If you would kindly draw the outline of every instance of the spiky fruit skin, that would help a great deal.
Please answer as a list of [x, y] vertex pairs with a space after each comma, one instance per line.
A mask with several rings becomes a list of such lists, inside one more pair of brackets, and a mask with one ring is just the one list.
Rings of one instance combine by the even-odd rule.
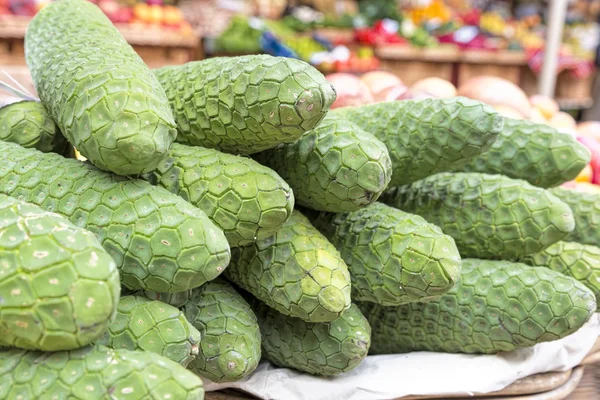
[[159, 399], [204, 400], [204, 391], [201, 379], [180, 365], [164, 357], [148, 352], [109, 349], [103, 346], [88, 346], [77, 350], [49, 353], [13, 349], [0, 351], [0, 398], [5, 399], [34, 400], [77, 399], [111, 400], [118, 399]]
[[339, 251], [349, 270], [352, 280], [352, 300], [369, 301], [388, 306], [393, 306], [415, 301], [424, 301], [438, 298], [453, 287], [460, 273], [461, 258], [452, 238], [446, 235], [436, 226], [425, 221], [422, 217], [404, 212], [377, 202], [369, 206], [351, 213], [320, 213], [311, 221]]
[[371, 327], [356, 305], [352, 306], [337, 318], [330, 322], [322, 323], [312, 323], [284, 315], [257, 301], [253, 306], [257, 315], [262, 336], [263, 356], [276, 365], [294, 369], [314, 375], [327, 376], [333, 376], [356, 368], [367, 355], [371, 341]]
[[25, 49], [26, 59], [38, 94], [66, 138], [96, 167], [122, 175], [136, 175], [153, 170], [166, 155], [176, 136], [175, 122], [164, 91], [155, 76], [100, 9], [90, 2], [82, 0], [63, 0], [51, 3], [38, 13], [29, 24], [25, 38]]
[[120, 293], [119, 275], [116, 264], [91, 233], [75, 226], [59, 215], [47, 212], [37, 206], [0, 194], [0, 345], [47, 351], [69, 350], [85, 346], [101, 336], [115, 314]]
[[272, 170], [249, 158], [223, 153], [217, 150], [200, 147], [193, 147], [175, 143], [166, 159], [160, 162], [155, 171], [142, 177], [153, 184], [157, 184], [178, 195], [205, 212], [209, 217], [225, 234], [231, 247], [243, 246], [265, 238], [275, 233], [291, 215], [294, 205], [294, 195], [288, 184]]
[[305, 216], [295, 210], [291, 217], [275, 235], [245, 247], [232, 249], [232, 261], [225, 271], [225, 277], [263, 302], [282, 313], [311, 322], [328, 322], [333, 320], [350, 307], [350, 276], [347, 267], [336, 248], [315, 228], [311, 224]]
[[600, 195], [593, 193], [589, 193], [557, 187], [557, 188], [548, 189], [550, 193], [565, 202], [571, 209], [573, 213], [575, 221], [575, 228], [563, 239], [567, 241], [582, 243], [596, 246], [600, 244], [600, 231], [598, 228], [600, 225]]
[[60, 131], [44, 106], [38, 101], [24, 101], [16, 102], [0, 108], [0, 140], [15, 143], [27, 148], [34, 148], [44, 152], [55, 152], [59, 154], [65, 154], [70, 145]]
[[488, 150], [497, 138], [503, 126], [504, 118], [492, 108], [478, 101], [460, 97], [448, 99], [429, 99], [386, 102], [355, 107], [346, 107], [333, 110], [329, 115], [333, 118], [350, 120], [368, 132], [373, 134], [387, 146], [391, 159], [393, 170], [390, 186], [396, 186], [411, 183], [434, 174], [451, 170]]
[[579, 281], [546, 268], [535, 268], [519, 263], [491, 260], [463, 259], [461, 279], [456, 286], [438, 300], [425, 303], [416, 302], [396, 307], [386, 307], [366, 302], [357, 304], [372, 326], [371, 354], [389, 354], [424, 351], [455, 353], [480, 353], [491, 354], [560, 339], [576, 331], [589, 319], [596, 309], [595, 295]]
[[187, 319], [200, 331], [202, 338], [199, 355], [189, 364], [189, 369], [197, 374], [214, 382], [231, 382], [240, 380], [253, 372], [261, 359], [261, 335], [256, 316], [244, 298], [228, 282], [218, 279], [202, 286], [194, 291], [190, 299], [182, 308]]
[[123, 296], [119, 301], [116, 316], [105, 333], [96, 343], [115, 349], [140, 350], [159, 354], [186, 367], [198, 355], [201, 336], [199, 331], [188, 321], [180, 310], [168, 304], [138, 296]]
[[501, 174], [512, 178], [525, 180], [533, 185], [546, 188], [556, 186], [575, 178], [589, 162], [591, 158], [591, 153], [583, 144], [579, 143], [573, 135], [560, 132], [546, 124], [540, 124], [525, 120], [517, 120], [506, 118], [503, 128], [498, 137], [489, 150], [473, 159], [465, 165], [455, 169], [455, 171], [476, 172], [492, 174]]
[[564, 239], [574, 228], [575, 221], [569, 206], [544, 189], [535, 187], [522, 180], [517, 180], [498, 175], [492, 175], [477, 173], [440, 173], [409, 185], [402, 186], [391, 190], [382, 196], [382, 201], [400, 209], [423, 216], [427, 221], [440, 227], [443, 232], [453, 237], [461, 255], [465, 257], [514, 260], [526, 255], [540, 251], [554, 243]]
[[131, 180], [101, 171], [92, 166], [73, 159], [66, 159], [58, 155], [24, 148], [12, 143], [0, 142], [0, 154], [5, 155], [0, 166], [0, 192], [37, 205], [66, 217], [74, 224], [93, 232], [117, 264], [123, 286], [132, 289], [144, 289], [163, 292], [179, 292], [198, 286], [217, 277], [229, 263], [230, 251], [224, 234], [208, 218], [205, 213], [163, 188], [153, 186], [143, 180]]
[[341, 212], [354, 211], [373, 203], [386, 188], [392, 176], [391, 163], [386, 146], [374, 137], [350, 122], [326, 118], [322, 124], [307, 133], [295, 142], [279, 146], [254, 156], [256, 160], [274, 169], [292, 187], [297, 203], [304, 206], [318, 211]]
[[217, 57], [178, 66], [168, 66], [153, 71], [166, 92], [178, 127], [177, 142], [216, 149], [233, 154], [251, 154], [298, 139], [303, 133], [317, 126], [325, 116], [336, 97], [333, 88], [319, 71], [307, 63], [296, 59], [263, 55], [250, 55], [237, 57]]
[[584, 284], [588, 288], [595, 294], [597, 304], [600, 304], [600, 248], [595, 246], [582, 244], [573, 242], [560, 241], [537, 253], [531, 254], [521, 259], [520, 261], [529, 265], [549, 268], [562, 274], [573, 278]]

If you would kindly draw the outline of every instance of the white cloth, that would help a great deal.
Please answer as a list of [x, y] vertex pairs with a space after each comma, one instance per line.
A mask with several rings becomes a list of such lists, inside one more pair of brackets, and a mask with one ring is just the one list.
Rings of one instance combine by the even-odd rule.
[[497, 355], [474, 355], [419, 352], [396, 355], [369, 356], [355, 369], [335, 377], [321, 378], [274, 366], [266, 362], [261, 363], [252, 375], [239, 382], [220, 384], [205, 381], [206, 391], [228, 388], [238, 388], [262, 399], [285, 400], [386, 400], [411, 395], [477, 394], [500, 390], [517, 380], [538, 373], [567, 370], [579, 364], [592, 348], [600, 334], [600, 314], [597, 313], [576, 333], [557, 341], [538, 344], [530, 348], [519, 349]]

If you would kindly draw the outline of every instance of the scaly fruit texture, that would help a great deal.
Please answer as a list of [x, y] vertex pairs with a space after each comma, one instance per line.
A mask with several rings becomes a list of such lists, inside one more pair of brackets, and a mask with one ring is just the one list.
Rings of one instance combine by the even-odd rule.
[[427, 221], [440, 227], [443, 232], [453, 237], [461, 255], [465, 257], [469, 257], [512, 260], [542, 250], [552, 244], [565, 238], [573, 229], [575, 224], [573, 214], [567, 204], [543, 189], [532, 186], [526, 181], [513, 179], [499, 175], [492, 175], [477, 173], [440, 173], [409, 185], [402, 186], [391, 190], [382, 196], [382, 201], [400, 209], [423, 216]]
[[251, 154], [296, 140], [305, 132], [316, 127], [323, 118], [336, 98], [334, 90], [319, 71], [305, 62], [290, 58], [261, 55], [250, 55], [237, 57], [218, 57], [177, 66], [169, 66], [153, 70], [166, 92], [178, 126], [177, 142], [217, 149], [234, 154]]
[[600, 248], [594, 246], [571, 242], [560, 241], [537, 253], [531, 254], [520, 260], [523, 263], [534, 266], [546, 267], [575, 279], [582, 283], [592, 291], [596, 297], [597, 304], [600, 304]]
[[550, 193], [565, 202], [571, 209], [573, 213], [575, 221], [575, 227], [564, 239], [565, 241], [576, 242], [596, 246], [600, 245], [600, 229], [597, 228], [600, 226], [600, 195], [595, 193], [589, 193], [557, 187], [557, 188], [548, 189]]
[[204, 213], [177, 196], [164, 189], [140, 180], [131, 180], [98, 170], [92, 166], [73, 159], [66, 159], [58, 155], [24, 148], [12, 143], [0, 142], [0, 154], [4, 154], [0, 169], [0, 192], [40, 206], [44, 209], [58, 213], [66, 217], [74, 224], [93, 232], [117, 264], [123, 286], [132, 289], [144, 289], [163, 292], [179, 292], [198, 286], [217, 277], [229, 263], [230, 251], [224, 234], [208, 218]]
[[138, 296], [123, 296], [119, 301], [116, 316], [103, 336], [95, 343], [116, 349], [141, 350], [159, 354], [180, 364], [186, 366], [198, 355], [201, 336], [199, 331], [191, 325], [180, 310], [168, 304]]
[[350, 276], [346, 265], [333, 245], [298, 211], [294, 211], [291, 217], [276, 234], [246, 247], [232, 249], [232, 262], [225, 271], [225, 277], [271, 307], [284, 314], [311, 322], [328, 322], [333, 320], [350, 307]]
[[85, 346], [101, 336], [115, 314], [120, 292], [120, 283], [116, 264], [96, 239], [93, 234], [75, 226], [66, 219], [56, 214], [47, 212], [37, 206], [0, 194], [0, 345], [48, 351], [69, 350]]
[[371, 341], [371, 326], [355, 304], [331, 322], [312, 323], [284, 315], [257, 301], [253, 306], [257, 315], [262, 336], [262, 345], [265, 358], [278, 366], [291, 368], [314, 375], [331, 376], [355, 369], [367, 355]]
[[471, 259], [463, 259], [461, 280], [452, 290], [436, 301], [424, 303], [412, 303], [396, 307], [385, 307], [372, 303], [358, 303], [360, 308], [372, 327], [371, 354], [391, 354], [415, 351], [428, 351], [454, 353], [482, 353], [491, 354], [559, 339], [569, 335], [577, 330], [589, 319], [596, 309], [595, 295], [579, 281], [546, 268], [536, 268], [514, 262]]
[[180, 308], [190, 300], [193, 294], [194, 289], [189, 289], [184, 291], [171, 293], [167, 293], [148, 291], [136, 291], [129, 294], [145, 297], [151, 300], [157, 300], [168, 304], [177, 308]]
[[55, 152], [59, 154], [65, 154], [70, 145], [60, 131], [42, 103], [35, 101], [20, 101], [0, 108], [0, 140], [19, 144], [24, 147], [37, 149], [43, 152]]
[[333, 110], [328, 116], [339, 119], [345, 119], [353, 122], [363, 129], [373, 134], [387, 146], [392, 161], [393, 171], [390, 186], [396, 186], [411, 183], [434, 174], [451, 170], [488, 150], [497, 138], [503, 126], [504, 118], [492, 108], [478, 101], [460, 97], [449, 99], [430, 99], [387, 102], [355, 107], [346, 107]]
[[275, 233], [291, 215], [294, 205], [294, 195], [288, 184], [272, 170], [248, 158], [223, 153], [217, 150], [200, 147], [192, 147], [174, 143], [168, 157], [160, 163], [155, 171], [142, 177], [153, 184], [157, 184], [178, 195], [204, 211], [215, 224], [224, 231], [230, 246], [243, 246], [265, 238]]
[[191, 298], [182, 308], [186, 318], [200, 331], [202, 338], [199, 355], [190, 364], [189, 369], [197, 374], [214, 382], [230, 382], [239, 380], [252, 373], [257, 366], [261, 358], [261, 335], [256, 316], [244, 298], [228, 282], [218, 279], [194, 290]]
[[560, 132], [546, 124], [540, 124], [524, 120], [516, 120], [507, 118], [498, 138], [488, 151], [471, 160], [465, 165], [452, 170], [470, 172], [479, 172], [491, 174], [502, 174], [512, 178], [525, 180], [533, 185], [546, 188], [559, 185], [576, 177], [589, 162], [591, 157], [590, 151], [570, 134]]
[[127, 399], [141, 399], [204, 400], [204, 391], [201, 379], [180, 365], [164, 357], [148, 352], [109, 349], [103, 346], [88, 346], [77, 350], [49, 353], [13, 349], [0, 351], [0, 399], [29, 400], [86, 399], [104, 400]]
[[404, 212], [377, 202], [372, 205], [351, 213], [320, 213], [311, 221], [340, 252], [343, 259], [347, 265], [352, 279], [352, 300], [368, 301], [390, 306], [416, 301], [424, 301], [436, 298], [444, 294], [453, 287], [460, 273], [461, 258], [452, 238], [446, 235], [436, 226], [425, 221], [422, 217]]
[[373, 203], [387, 187], [392, 175], [392, 166], [386, 145], [352, 123], [341, 120], [331, 120], [327, 118], [321, 125], [305, 134], [302, 138], [293, 143], [282, 145], [256, 155], [255, 159], [277, 171], [290, 185], [299, 204], [318, 211], [342, 212], [354, 211]]
[[153, 74], [102, 11], [95, 5], [85, 0], [60, 0], [50, 4], [38, 13], [29, 24], [25, 38], [25, 51], [27, 64], [31, 72], [36, 89], [42, 101], [68, 140], [91, 162], [100, 169], [123, 175], [135, 175], [153, 170], [166, 155], [176, 136], [175, 122], [164, 91]]

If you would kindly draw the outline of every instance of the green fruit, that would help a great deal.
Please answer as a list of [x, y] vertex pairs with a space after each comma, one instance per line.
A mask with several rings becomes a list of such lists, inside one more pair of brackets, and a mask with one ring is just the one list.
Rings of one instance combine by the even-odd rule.
[[31, 72], [36, 89], [42, 101], [67, 139], [91, 162], [99, 168], [123, 175], [135, 175], [153, 170], [166, 155], [176, 136], [176, 126], [164, 91], [150, 70], [100, 9], [90, 2], [82, 0], [61, 0], [53, 2], [36, 14], [28, 26], [25, 38], [25, 51], [27, 64]]
[[337, 318], [330, 322], [312, 323], [284, 315], [263, 304], [256, 304], [255, 309], [263, 339], [262, 344], [265, 358], [278, 366], [291, 368], [314, 375], [331, 376], [351, 370], [358, 366], [367, 355], [371, 340], [371, 327], [356, 305], [352, 306]]
[[291, 215], [294, 204], [294, 197], [292, 191], [286, 182], [273, 171], [248, 158], [222, 153], [216, 150], [199, 147], [191, 147], [180, 144], [173, 144], [168, 157], [160, 163], [155, 171], [143, 177], [153, 184], [157, 184], [178, 195], [204, 211], [215, 224], [224, 231], [230, 246], [243, 246], [265, 238], [275, 233]]
[[595, 294], [597, 303], [600, 304], [600, 248], [595, 246], [582, 244], [578, 243], [561, 241], [552, 245], [540, 252], [528, 255], [519, 261], [534, 266], [546, 267], [577, 280], [582, 283], [587, 287]]
[[66, 219], [56, 214], [47, 212], [34, 205], [25, 203], [4, 195], [0, 194], [0, 345], [48, 351], [69, 350], [87, 345], [103, 334], [115, 314], [120, 292], [119, 275], [114, 261], [91, 233], [75, 226]]
[[491, 354], [559, 339], [574, 333], [589, 319], [596, 309], [595, 295], [579, 281], [546, 268], [535, 268], [519, 263], [472, 259], [464, 259], [462, 265], [461, 279], [457, 286], [438, 300], [425, 303], [413, 303], [395, 307], [385, 307], [372, 303], [358, 303], [372, 328], [371, 354], [389, 354], [422, 351], [457, 353], [482, 353]]
[[437, 173], [451, 170], [487, 151], [495, 141], [503, 126], [504, 119], [493, 108], [480, 102], [462, 97], [448, 99], [430, 99], [387, 102], [357, 107], [346, 107], [333, 110], [329, 115], [333, 118], [349, 120], [373, 134], [387, 146], [392, 161], [393, 171], [390, 186], [407, 184]]
[[489, 150], [473, 159], [453, 171], [479, 172], [493, 174], [502, 174], [512, 178], [525, 180], [533, 185], [541, 187], [552, 187], [574, 179], [589, 162], [591, 157], [590, 151], [570, 134], [560, 132], [546, 124], [540, 124], [524, 120], [516, 120], [507, 118], [498, 138]]
[[289, 58], [264, 55], [250, 55], [238, 57], [218, 57], [177, 66], [169, 66], [153, 71], [167, 93], [178, 127], [178, 142], [213, 148], [235, 154], [250, 154], [271, 148], [281, 143], [293, 142], [305, 132], [316, 127], [328, 111], [336, 97], [333, 88], [318, 70], [303, 61]]
[[349, 270], [352, 280], [352, 300], [368, 301], [390, 306], [416, 301], [423, 301], [437, 298], [453, 287], [460, 273], [460, 256], [452, 238], [443, 234], [440, 228], [427, 222], [421, 217], [401, 211], [380, 203], [376, 203], [355, 212], [335, 214], [321, 213], [311, 221], [340, 252]]
[[104, 247], [116, 262], [119, 269], [122, 284], [129, 289], [144, 289], [163, 292], [179, 292], [198, 286], [217, 277], [229, 263], [230, 251], [225, 236], [207, 217], [204, 213], [177, 196], [160, 187], [155, 187], [144, 181], [127, 179], [107, 173], [73, 159], [66, 159], [58, 155], [24, 148], [12, 143], [0, 142], [0, 154], [5, 155], [0, 166], [0, 192], [37, 205], [66, 217], [75, 225], [86, 228], [96, 235]]
[[294, 211], [291, 217], [275, 235], [245, 247], [232, 249], [232, 262], [225, 271], [225, 277], [279, 312], [311, 322], [327, 322], [335, 319], [350, 306], [350, 276], [346, 265], [333, 245], [298, 211]]
[[598, 246], [600, 245], [600, 231], [598, 228], [600, 225], [600, 194], [594, 193], [589, 193], [557, 187], [549, 190], [549, 192], [563, 201], [570, 207], [573, 213], [575, 221], [575, 228], [563, 239], [567, 241]]
[[184, 291], [171, 293], [165, 293], [149, 291], [136, 291], [128, 294], [145, 297], [151, 300], [157, 300], [170, 305], [177, 308], [180, 308], [191, 299], [194, 291], [193, 289], [189, 289]]
[[0, 352], [0, 398], [15, 400], [54, 400], [71, 399], [102, 400], [140, 399], [204, 400], [204, 391], [201, 379], [180, 365], [164, 357], [148, 352], [109, 349], [103, 346], [89, 346], [77, 350], [48, 353], [12, 349]]
[[499, 175], [492, 175], [477, 173], [440, 173], [409, 185], [402, 186], [391, 190], [382, 196], [382, 201], [400, 209], [423, 216], [427, 221], [440, 227], [444, 233], [454, 238], [460, 253], [463, 257], [502, 259], [510, 260], [540, 251], [558, 241], [563, 240], [574, 227], [573, 213], [567, 205], [544, 189], [535, 187], [524, 181], [512, 179]]
[[62, 134], [56, 125], [46, 109], [40, 102], [34, 101], [20, 101], [0, 108], [0, 140], [19, 144], [24, 147], [37, 149], [43, 152], [55, 152], [59, 154], [64, 154], [70, 146], [68, 142]]
[[116, 317], [112, 322], [103, 337], [99, 339], [96, 343], [115, 349], [140, 350], [156, 353], [186, 366], [198, 355], [198, 348], [201, 337], [200, 332], [190, 324], [181, 311], [171, 305], [155, 300], [151, 300], [138, 296], [124, 296], [119, 300]]
[[281, 145], [274, 149], [266, 151], [255, 156], [258, 161], [274, 169], [289, 183], [293, 190], [297, 203], [315, 210], [335, 212], [355, 211], [375, 202], [390, 182], [391, 174], [391, 162], [386, 146], [374, 137], [351, 123], [343, 120], [335, 121], [327, 118], [321, 125], [305, 134], [302, 138], [293, 143]]
[[230, 382], [239, 380], [252, 373], [257, 366], [261, 358], [261, 335], [256, 317], [249, 305], [239, 293], [228, 282], [218, 279], [194, 290], [190, 300], [184, 305], [182, 309], [186, 317], [200, 332], [202, 336], [200, 347], [200, 353], [190, 365], [189, 369], [201, 376], [215, 382]]

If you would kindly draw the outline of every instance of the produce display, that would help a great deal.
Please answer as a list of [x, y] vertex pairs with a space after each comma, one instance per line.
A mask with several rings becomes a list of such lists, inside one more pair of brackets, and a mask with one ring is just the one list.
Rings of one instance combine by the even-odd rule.
[[[0, 126], [12, 131], [0, 134], [0, 399], [204, 399], [203, 382], [251, 381], [261, 359], [311, 375], [329, 377], [353, 370], [359, 375], [361, 362], [370, 354], [398, 354], [416, 351], [493, 354], [561, 339], [581, 329], [598, 309], [599, 211], [600, 191], [581, 179], [598, 154], [581, 140], [537, 122], [509, 118], [484, 101], [464, 98], [453, 87], [428, 79], [411, 89], [381, 73], [358, 79], [377, 103], [333, 108], [338, 93], [319, 71], [304, 61], [266, 55], [215, 58], [151, 71], [131, 49], [94, 4], [83, 0], [56, 0], [35, 15], [26, 38], [27, 59], [42, 101], [19, 103], [0, 111]], [[69, 150], [78, 149], [87, 160], [66, 157], [57, 142], [63, 133]], [[527, 99], [530, 113], [549, 109], [542, 99]], [[23, 130], [11, 130], [29, 123], [39, 141]], [[410, 94], [403, 100], [389, 99], [404, 88]]]

